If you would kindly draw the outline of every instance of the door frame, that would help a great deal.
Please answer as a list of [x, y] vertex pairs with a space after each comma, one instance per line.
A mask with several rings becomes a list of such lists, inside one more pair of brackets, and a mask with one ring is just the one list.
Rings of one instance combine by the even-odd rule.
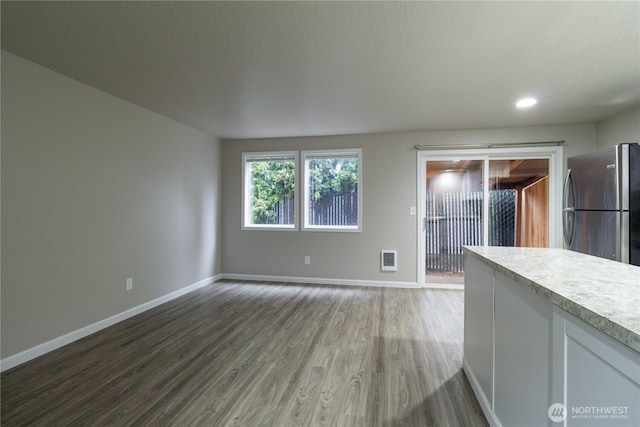
[[[483, 191], [488, 193], [489, 177], [489, 160], [510, 159], [517, 158], [524, 159], [545, 158], [549, 160], [549, 208], [548, 240], [550, 248], [563, 248], [562, 225], [562, 194], [564, 158], [563, 147], [559, 145], [555, 146], [535, 146], [511, 148], [500, 147], [496, 144], [490, 148], [470, 149], [463, 148], [439, 149], [430, 150], [424, 149], [417, 151], [417, 193], [418, 209], [417, 234], [418, 238], [417, 247], [417, 281], [421, 287], [462, 289], [462, 285], [456, 285], [426, 284], [426, 229], [425, 225], [426, 215], [426, 161], [449, 160], [483, 160]], [[488, 240], [488, 222], [485, 215], [483, 221], [483, 241], [485, 245]], [[487, 213], [489, 200], [487, 196], [483, 199], [483, 211]]]

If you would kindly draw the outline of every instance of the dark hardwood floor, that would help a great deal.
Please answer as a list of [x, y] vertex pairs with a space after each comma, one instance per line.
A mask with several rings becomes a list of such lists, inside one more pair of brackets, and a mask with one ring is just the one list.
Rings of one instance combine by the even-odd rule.
[[481, 426], [488, 425], [461, 369], [463, 326], [463, 292], [452, 290], [414, 290], [274, 284], [221, 281], [186, 295], [1, 374], [1, 426], [56, 425], [287, 426]]

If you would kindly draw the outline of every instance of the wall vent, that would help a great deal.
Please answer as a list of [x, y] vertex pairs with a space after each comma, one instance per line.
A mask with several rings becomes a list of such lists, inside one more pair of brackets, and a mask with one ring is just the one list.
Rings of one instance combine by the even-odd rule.
[[397, 250], [381, 250], [381, 271], [397, 271]]

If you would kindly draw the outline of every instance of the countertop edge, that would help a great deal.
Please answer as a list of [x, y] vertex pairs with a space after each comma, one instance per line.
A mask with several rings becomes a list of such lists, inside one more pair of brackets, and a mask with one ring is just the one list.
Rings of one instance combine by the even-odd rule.
[[640, 353], [640, 336], [635, 332], [587, 308], [568, 298], [557, 293], [534, 281], [479, 253], [468, 247], [463, 247], [463, 253], [476, 259], [486, 264], [522, 285], [527, 287], [537, 294], [547, 299], [556, 306], [564, 310], [624, 345], [637, 352]]

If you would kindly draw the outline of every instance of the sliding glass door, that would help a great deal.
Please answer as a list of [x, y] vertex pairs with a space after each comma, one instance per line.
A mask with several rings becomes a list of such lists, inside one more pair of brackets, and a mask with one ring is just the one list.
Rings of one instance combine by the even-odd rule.
[[422, 222], [419, 229], [420, 255], [419, 277], [424, 286], [459, 287], [464, 283], [464, 263], [462, 247], [468, 245], [549, 247], [551, 238], [553, 247], [557, 245], [556, 232], [557, 215], [553, 209], [558, 205], [555, 187], [559, 184], [557, 150], [555, 146], [551, 152], [512, 150], [492, 150], [465, 152], [453, 150], [449, 152], [419, 152], [419, 160]]
[[484, 241], [483, 236], [483, 206], [484, 200], [483, 177], [484, 161], [472, 159], [448, 159], [426, 161], [426, 192], [424, 225], [425, 229], [425, 272], [430, 283], [462, 284], [464, 279], [462, 245], [482, 245]]
[[549, 237], [549, 159], [511, 159], [489, 160], [489, 167], [489, 235], [488, 242], [490, 246], [541, 247], [548, 247]]

